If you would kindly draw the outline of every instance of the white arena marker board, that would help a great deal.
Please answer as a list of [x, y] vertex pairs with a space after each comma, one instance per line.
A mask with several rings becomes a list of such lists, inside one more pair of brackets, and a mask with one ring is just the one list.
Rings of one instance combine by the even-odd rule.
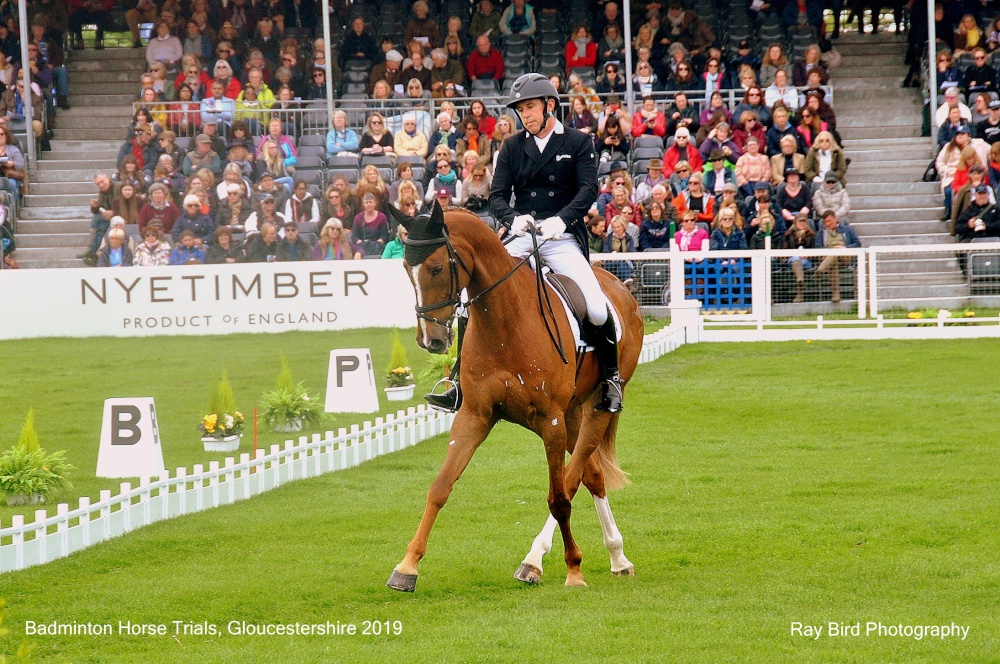
[[341, 412], [370, 413], [379, 411], [379, 404], [375, 376], [369, 349], [341, 349], [331, 351], [326, 392], [325, 412]]
[[153, 398], [112, 398], [105, 401], [100, 446], [96, 473], [98, 477], [116, 478], [137, 477], [156, 477], [165, 471]]

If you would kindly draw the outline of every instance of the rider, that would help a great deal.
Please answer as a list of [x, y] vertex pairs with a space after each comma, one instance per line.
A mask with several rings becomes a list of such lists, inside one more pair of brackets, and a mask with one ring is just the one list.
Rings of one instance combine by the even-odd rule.
[[[590, 263], [585, 218], [598, 193], [597, 160], [591, 136], [565, 126], [553, 115], [558, 103], [558, 93], [548, 78], [535, 72], [521, 76], [513, 83], [507, 107], [517, 112], [525, 130], [504, 141], [496, 165], [489, 197], [490, 209], [494, 217], [517, 238], [507, 244], [508, 253], [517, 258], [526, 257], [538, 242], [540, 258], [556, 273], [568, 275], [580, 286], [587, 303], [586, 336], [594, 345], [603, 380], [602, 398], [596, 409], [616, 413], [622, 408], [623, 390], [618, 368], [617, 334], [609, 300], [602, 290]], [[450, 410], [457, 409], [461, 402], [456, 373], [454, 386], [443, 394], [426, 396], [432, 406]], [[514, 207], [510, 205], [512, 193], [515, 198]]]

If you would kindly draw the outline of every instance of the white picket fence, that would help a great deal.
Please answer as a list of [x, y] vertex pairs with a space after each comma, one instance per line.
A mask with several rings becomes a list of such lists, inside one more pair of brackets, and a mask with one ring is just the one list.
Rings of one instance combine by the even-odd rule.
[[[120, 483], [120, 492], [112, 497], [110, 489], [102, 491], [98, 502], [92, 504], [88, 497], [80, 498], [78, 507], [71, 511], [68, 504], [59, 504], [53, 517], [44, 509], [37, 510], [33, 522], [25, 524], [24, 515], [14, 515], [10, 526], [0, 529], [0, 573], [23, 569], [65, 557], [75, 552], [159, 521], [248, 499], [292, 481], [354, 467], [382, 455], [401, 450], [448, 431], [455, 416], [420, 406], [346, 429], [299, 438], [298, 444], [288, 439], [283, 447], [274, 444], [268, 454], [260, 448], [253, 459], [244, 452], [237, 463], [233, 457], [226, 458], [221, 468], [218, 461], [211, 461], [207, 472], [201, 464], [195, 465], [189, 475], [186, 467], [179, 467], [171, 478], [169, 471], [154, 480], [143, 478], [135, 489], [129, 482]], [[650, 362], [685, 343], [685, 330], [667, 328], [645, 337], [640, 362]]]
[[159, 521], [247, 499], [292, 481], [352, 467], [379, 456], [404, 449], [449, 430], [454, 416], [420, 406], [346, 429], [301, 438], [297, 444], [290, 440], [283, 446], [273, 445], [269, 453], [259, 448], [254, 459], [244, 452], [237, 463], [233, 457], [226, 458], [221, 468], [218, 461], [211, 461], [207, 472], [201, 464], [195, 465], [190, 475], [185, 467], [178, 468], [172, 477], [168, 471], [155, 480], [142, 479], [136, 489], [128, 482], [121, 483], [119, 494], [112, 496], [110, 490], [101, 491], [99, 502], [91, 504], [89, 497], [80, 498], [78, 509], [70, 510], [68, 504], [59, 504], [53, 517], [44, 510], [36, 510], [34, 522], [25, 525], [23, 515], [14, 515], [11, 527], [0, 528], [0, 573], [45, 563]]

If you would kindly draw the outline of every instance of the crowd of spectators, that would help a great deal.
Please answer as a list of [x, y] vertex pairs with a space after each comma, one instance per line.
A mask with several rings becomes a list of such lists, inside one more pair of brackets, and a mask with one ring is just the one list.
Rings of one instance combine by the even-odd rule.
[[[770, 236], [772, 246], [834, 246], [853, 232], [832, 233], [834, 245], [816, 244], [825, 212], [835, 212], [838, 228], [846, 228], [851, 204], [845, 188], [848, 167], [826, 91], [830, 45], [810, 12], [789, 13], [790, 2], [753, 7], [754, 15], [779, 14], [784, 29], [798, 25], [814, 31], [817, 43], [791, 54], [787, 42], [722, 44], [710, 21], [677, 0], [634, 7], [633, 43], [625, 44], [623, 19], [617, 2], [595, 4], [588, 20], [564, 24], [557, 2], [515, 0], [504, 6], [481, 0], [468, 10], [413, 2], [398, 34], [379, 33], [365, 15], [343, 8], [343, 32], [327, 61], [315, 0], [139, 1], [125, 13], [135, 48], [144, 48], [149, 70], [136, 83], [137, 110], [118, 155], [117, 172], [96, 175], [91, 241], [82, 258], [90, 264], [137, 265], [286, 260], [334, 260], [398, 256], [402, 248], [387, 205], [416, 214], [434, 202], [471, 209], [493, 225], [486, 204], [495, 160], [502, 142], [519, 128], [516, 118], [488, 100], [500, 98], [517, 62], [515, 45], [541, 57], [546, 26], [559, 21], [564, 39], [552, 80], [563, 94], [559, 120], [592, 136], [602, 171], [601, 192], [588, 220], [594, 253], [663, 250], [674, 240], [682, 250], [757, 248]], [[327, 97], [329, 88], [338, 100], [365, 100], [362, 115], [344, 102], [334, 111], [317, 168], [315, 143], [305, 146], [300, 109]], [[79, 25], [96, 24], [98, 49], [109, 18], [100, 0], [74, 5], [56, 35], [82, 49]], [[635, 113], [627, 113], [624, 49], [632, 49]], [[624, 281], [632, 278], [627, 267], [610, 262]], [[145, 44], [140, 29], [146, 22], [154, 26]], [[32, 6], [59, 6], [59, 0], [33, 1]], [[728, 90], [736, 90], [737, 104], [727, 105]], [[802, 220], [813, 236], [800, 233]]]

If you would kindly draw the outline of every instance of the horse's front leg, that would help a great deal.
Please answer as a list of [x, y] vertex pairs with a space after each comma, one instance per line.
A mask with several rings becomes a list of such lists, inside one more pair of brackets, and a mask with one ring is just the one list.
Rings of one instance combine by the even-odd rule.
[[429, 535], [437, 515], [448, 499], [455, 483], [464, 471], [478, 447], [487, 436], [496, 421], [492, 416], [482, 416], [470, 413], [466, 408], [457, 414], [451, 430], [451, 437], [445, 461], [439, 473], [429, 489], [424, 512], [416, 533], [409, 545], [403, 559], [395, 568], [387, 584], [389, 588], [407, 592], [414, 592], [418, 573], [417, 568], [419, 562], [425, 554]]
[[563, 538], [567, 571], [566, 586], [586, 586], [580, 567], [582, 554], [571, 533], [570, 522], [572, 507], [571, 497], [575, 492], [575, 485], [571, 490], [566, 481], [565, 460], [567, 449], [567, 435], [566, 424], [560, 416], [544, 423], [539, 432], [544, 442], [549, 469], [550, 491], [548, 498], [550, 512], [557, 522]]

